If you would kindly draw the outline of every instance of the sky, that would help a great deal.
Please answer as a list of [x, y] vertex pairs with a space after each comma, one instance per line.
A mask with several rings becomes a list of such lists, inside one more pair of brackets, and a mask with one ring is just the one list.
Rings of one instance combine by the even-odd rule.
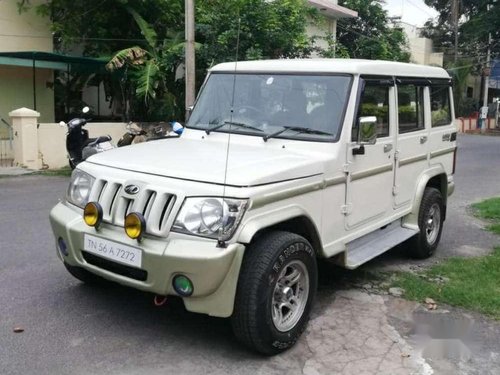
[[425, 5], [424, 0], [385, 0], [384, 8], [389, 12], [389, 16], [402, 16], [402, 21], [414, 25], [421, 26], [430, 18], [437, 16], [439, 14], [435, 10]]

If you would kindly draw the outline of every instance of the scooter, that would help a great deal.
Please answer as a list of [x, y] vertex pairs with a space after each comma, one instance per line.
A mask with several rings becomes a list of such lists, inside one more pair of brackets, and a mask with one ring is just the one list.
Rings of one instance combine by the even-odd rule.
[[[89, 138], [88, 131], [82, 127], [91, 119], [87, 119], [83, 118], [74, 118], [67, 123], [63, 121], [59, 122], [60, 126], [66, 126], [68, 130], [66, 137], [66, 147], [68, 154], [70, 169], [74, 169], [77, 165], [91, 156], [97, 153], [103, 152], [114, 148], [110, 141], [111, 141], [111, 136], [101, 136], [97, 138]], [[82, 109], [82, 114], [86, 114], [91, 110], [87, 106]]]

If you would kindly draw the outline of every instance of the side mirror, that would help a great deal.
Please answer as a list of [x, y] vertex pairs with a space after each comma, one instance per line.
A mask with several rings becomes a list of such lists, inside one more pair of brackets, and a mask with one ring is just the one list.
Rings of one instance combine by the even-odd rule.
[[358, 137], [358, 144], [365, 145], [372, 145], [376, 143], [377, 135], [377, 118], [374, 116], [365, 116], [359, 118]]
[[83, 106], [82, 113], [83, 113], [85, 114], [89, 112], [90, 110], [91, 109], [87, 106], [85, 106], [84, 108]]
[[352, 149], [353, 155], [365, 155], [365, 145], [372, 145], [376, 143], [377, 133], [377, 120], [376, 116], [364, 116], [359, 118], [358, 123], [358, 136], [357, 147]]

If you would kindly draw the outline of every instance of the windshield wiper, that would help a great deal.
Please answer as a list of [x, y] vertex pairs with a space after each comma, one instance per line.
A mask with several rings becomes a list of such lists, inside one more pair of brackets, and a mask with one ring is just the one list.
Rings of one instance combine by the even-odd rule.
[[328, 132], [323, 131], [310, 128], [306, 127], [294, 126], [284, 126], [283, 128], [273, 133], [263, 136], [263, 140], [267, 142], [267, 140], [283, 133], [289, 130], [296, 131], [298, 135], [299, 134], [302, 133], [311, 134], [324, 135], [333, 136], [333, 134]]
[[208, 136], [211, 132], [223, 127], [223, 126], [230, 125], [241, 127], [258, 131], [263, 132], [263, 130], [254, 126], [239, 122], [229, 121], [225, 121], [221, 123], [220, 123], [209, 129], [204, 130]]

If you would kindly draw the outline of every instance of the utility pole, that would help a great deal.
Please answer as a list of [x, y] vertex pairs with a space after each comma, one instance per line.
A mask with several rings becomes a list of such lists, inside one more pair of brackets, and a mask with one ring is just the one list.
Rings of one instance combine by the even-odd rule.
[[454, 62], [456, 65], [458, 58], [458, 30], [459, 8], [459, 0], [453, 0], [452, 4], [451, 5], [452, 9], [451, 10], [451, 14], [454, 27], [454, 38], [455, 36], [454, 45]]
[[[489, 80], [490, 72], [491, 45], [492, 35], [491, 37], [491, 31], [488, 35], [487, 53], [486, 60], [485, 68], [483, 73], [484, 75], [484, 86], [483, 107], [481, 112], [480, 110], [480, 114], [486, 114], [486, 116], [480, 116], [483, 117], [483, 123], [481, 128], [481, 132], [484, 133], [488, 125], [487, 113], [488, 103]], [[490, 6], [491, 5], [487, 4], [487, 11], [490, 11]]]
[[195, 13], [194, 0], [185, 0], [185, 37], [186, 41], [185, 52], [185, 80], [186, 84], [185, 91], [186, 121], [189, 117], [190, 111], [190, 107], [194, 104], [195, 98]]

